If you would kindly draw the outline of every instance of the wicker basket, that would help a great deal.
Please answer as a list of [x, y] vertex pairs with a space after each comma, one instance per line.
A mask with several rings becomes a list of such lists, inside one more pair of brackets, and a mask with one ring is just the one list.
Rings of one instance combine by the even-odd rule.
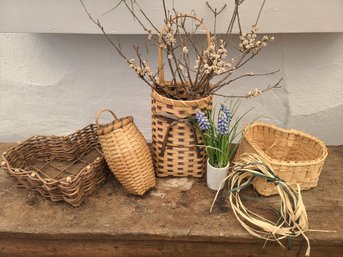
[[64, 201], [74, 206], [79, 206], [83, 201], [86, 196], [90, 194], [96, 189], [97, 185], [105, 181], [109, 173], [97, 139], [95, 125], [88, 125], [87, 127], [68, 136], [57, 137], [55, 136], [35, 136], [19, 144], [2, 154], [3, 159], [2, 166], [12, 177], [16, 178], [18, 184], [32, 190], [37, 191], [44, 196], [54, 201]]
[[[198, 146], [203, 142], [192, 124], [188, 121], [187, 117], [195, 114], [198, 109], [212, 109], [212, 95], [207, 97], [195, 100], [174, 100], [166, 97], [152, 90], [152, 142], [153, 158], [157, 177], [173, 176], [178, 177], [190, 176], [197, 177], [202, 177], [206, 169], [206, 161], [207, 157], [205, 149]], [[171, 81], [165, 81], [164, 75], [163, 54], [163, 49], [159, 47], [158, 56], [159, 83], [163, 86], [168, 87], [170, 91], [175, 90], [171, 85]], [[182, 15], [174, 18], [186, 17], [194, 19], [203, 25], [204, 31], [206, 32], [208, 41], [210, 41], [210, 35], [207, 29], [203, 24], [202, 21], [191, 15]], [[182, 92], [178, 93], [182, 96]]]
[[[314, 137], [297, 130], [279, 128], [273, 125], [261, 122], [256, 122], [244, 129], [242, 142], [241, 142], [237, 152], [236, 158], [243, 153], [255, 153], [261, 156], [274, 170], [279, 177], [289, 183], [292, 187], [296, 188], [297, 182], [303, 191], [317, 186], [318, 181], [323, 165], [328, 153], [326, 147], [322, 141]], [[253, 183], [254, 188], [261, 194], [266, 196], [273, 195], [278, 193], [275, 186], [261, 179], [257, 178]]]
[[[128, 192], [138, 195], [142, 195], [156, 184], [151, 155], [147, 144], [142, 134], [135, 125], [131, 116], [125, 118], [119, 119], [116, 116], [111, 110], [105, 109], [100, 111], [99, 111], [96, 117], [96, 123], [98, 127], [97, 132], [106, 161], [113, 173], [121, 184], [125, 187]], [[104, 112], [108, 112], [112, 114], [114, 118], [114, 121], [100, 126], [98, 121], [100, 114]]]
[[153, 157], [157, 176], [162, 177], [170, 176], [181, 177], [185, 176], [202, 177], [206, 169], [206, 159], [207, 157], [205, 149], [198, 146], [202, 143], [201, 138], [187, 118], [190, 115], [194, 115], [199, 108], [203, 108], [210, 109], [212, 105], [212, 96], [192, 101], [187, 101], [173, 100], [165, 97], [154, 91], [152, 93], [152, 141]]

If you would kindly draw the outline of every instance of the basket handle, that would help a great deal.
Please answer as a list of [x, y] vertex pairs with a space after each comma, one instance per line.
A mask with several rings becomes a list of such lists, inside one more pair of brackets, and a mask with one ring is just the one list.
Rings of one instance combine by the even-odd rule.
[[[163, 49], [162, 44], [163, 46], [163, 41], [161, 35], [161, 33], [159, 37], [158, 57], [158, 65], [159, 79], [159, 83], [160, 85], [164, 85], [165, 83], [164, 71], [163, 64]], [[204, 21], [192, 15], [186, 14], [180, 14], [182, 15], [177, 15], [173, 17], [170, 19], [171, 21], [175, 20], [179, 18], [190, 18], [195, 20], [199, 22], [203, 28], [207, 36], [208, 45], [212, 44], [211, 43], [211, 37], [210, 33], [208, 29], [203, 22]], [[162, 30], [167, 26], [165, 25]]]
[[99, 118], [101, 114], [101, 113], [106, 112], [107, 112], [111, 113], [114, 118], [115, 121], [119, 120], [118, 119], [116, 115], [112, 110], [108, 109], [103, 109], [99, 111], [96, 115], [96, 124], [98, 128], [100, 127], [99, 123], [98, 120], [99, 122]]

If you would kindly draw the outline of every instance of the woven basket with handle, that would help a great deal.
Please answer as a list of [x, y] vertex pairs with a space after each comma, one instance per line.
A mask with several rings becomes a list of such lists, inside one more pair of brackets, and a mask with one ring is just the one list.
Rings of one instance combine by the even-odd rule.
[[[147, 144], [143, 136], [134, 123], [131, 116], [119, 119], [117, 117], [110, 109], [103, 109], [97, 113], [96, 117], [97, 133], [107, 163], [113, 173], [118, 180], [126, 189], [130, 193], [138, 195], [142, 195], [156, 184], [151, 155]], [[107, 124], [99, 124], [99, 115], [104, 112], [108, 112], [113, 115], [114, 121]]]
[[[267, 123], [260, 122], [256, 122], [251, 125], [246, 127], [243, 132], [243, 138], [238, 149], [235, 159], [243, 153], [252, 153], [260, 155], [267, 163], [271, 165], [277, 176], [286, 181], [295, 189], [297, 182], [303, 191], [317, 186], [318, 181], [323, 165], [328, 153], [326, 147], [322, 141], [312, 136], [300, 131], [292, 129], [283, 129]], [[254, 188], [261, 194], [266, 196], [273, 195], [278, 193], [275, 185], [268, 183], [266, 180], [257, 178], [253, 183]]]
[[[201, 138], [187, 118], [195, 114], [198, 109], [212, 109], [212, 95], [196, 100], [174, 100], [162, 95], [155, 91], [152, 91], [152, 140], [153, 158], [157, 176], [162, 177], [170, 176], [181, 177], [187, 176], [202, 177], [206, 168], [206, 152], [204, 148], [199, 146], [202, 142]], [[161, 86], [168, 87], [169, 90], [176, 90], [171, 81], [165, 81], [163, 63], [163, 50], [160, 46], [158, 53], [159, 82]], [[191, 15], [181, 15], [173, 18], [175, 19], [184, 17], [194, 19], [202, 24], [202, 21]], [[203, 26], [206, 33], [208, 41], [210, 41], [210, 35], [206, 27]], [[179, 91], [179, 93], [182, 99], [183, 92]]]

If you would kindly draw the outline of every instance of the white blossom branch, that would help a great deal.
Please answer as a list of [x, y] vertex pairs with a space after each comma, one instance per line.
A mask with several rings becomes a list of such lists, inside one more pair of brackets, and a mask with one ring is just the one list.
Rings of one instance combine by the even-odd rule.
[[265, 89], [261, 90], [259, 90], [256, 88], [252, 90], [249, 91], [247, 95], [225, 95], [217, 93], [214, 93], [214, 95], [223, 97], [228, 98], [250, 98], [258, 96], [265, 92], [269, 91], [269, 90], [277, 88], [281, 88], [280, 83], [282, 82], [283, 78], [281, 78], [280, 80], [273, 85], [268, 85]]

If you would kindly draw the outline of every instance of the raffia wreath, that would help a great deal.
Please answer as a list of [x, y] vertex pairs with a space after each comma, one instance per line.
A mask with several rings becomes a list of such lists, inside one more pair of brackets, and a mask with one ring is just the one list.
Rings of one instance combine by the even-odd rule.
[[[229, 200], [236, 218], [247, 231], [254, 236], [269, 241], [275, 241], [279, 243], [281, 247], [285, 248], [281, 241], [286, 238], [291, 245], [292, 238], [302, 235], [307, 242], [308, 247], [305, 255], [309, 257], [310, 251], [310, 243], [308, 238], [305, 234], [308, 229], [308, 221], [306, 209], [303, 203], [299, 184], [296, 191], [288, 184], [277, 176], [269, 165], [265, 163], [261, 157], [255, 154], [242, 154], [235, 163], [232, 171], [222, 183], [228, 180], [229, 190]], [[280, 209], [278, 210], [279, 220], [275, 222], [263, 217], [256, 213], [247, 209], [241, 200], [240, 191], [251, 185], [256, 176], [275, 184], [281, 199]], [[211, 212], [218, 195], [220, 190], [218, 190], [211, 207]]]

